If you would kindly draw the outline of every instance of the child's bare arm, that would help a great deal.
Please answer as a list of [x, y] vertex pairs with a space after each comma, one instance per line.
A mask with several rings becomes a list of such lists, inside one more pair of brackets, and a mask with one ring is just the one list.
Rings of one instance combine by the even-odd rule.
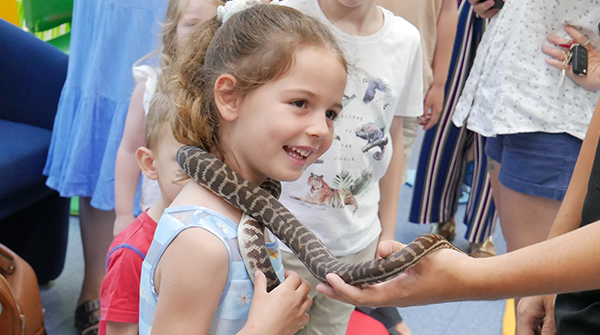
[[[187, 229], [172, 242], [161, 258], [155, 279], [157, 290], [159, 297], [152, 327], [152, 334], [207, 334], [226, 283], [228, 272], [228, 264], [227, 251], [221, 241], [209, 232], [202, 229]], [[275, 335], [293, 334], [309, 320], [306, 311], [313, 301], [307, 296], [312, 286], [293, 272], [287, 272], [285, 281], [270, 293], [266, 293], [266, 279], [262, 273], [258, 274], [250, 315], [246, 325], [238, 334]]]
[[106, 335], [138, 335], [138, 324], [114, 322], [107, 321], [106, 328]]
[[390, 134], [394, 148], [391, 160], [385, 175], [379, 180], [380, 192], [380, 197], [379, 210], [378, 214], [382, 225], [382, 232], [380, 236], [380, 241], [389, 240], [393, 240], [395, 235], [397, 212], [401, 182], [402, 171], [404, 155], [403, 148], [403, 137], [402, 133], [403, 121], [403, 117], [399, 116], [394, 116], [390, 129]]
[[140, 174], [140, 169], [137, 163], [135, 155], [137, 148], [145, 145], [145, 114], [143, 108], [143, 97], [146, 81], [142, 80], [136, 86], [132, 94], [126, 120], [122, 139], [117, 152], [115, 167], [115, 210], [116, 218], [113, 232], [115, 236], [129, 225], [134, 220], [133, 209], [134, 201]]
[[160, 260], [154, 277], [156, 289], [159, 296], [152, 325], [152, 334], [208, 334], [214, 316], [227, 280], [228, 272], [228, 252], [224, 244], [214, 235], [206, 230], [198, 228], [191, 228], [183, 231], [177, 236], [165, 251]]
[[[457, 10], [457, 4], [455, 0], [443, 0], [441, 11], [437, 20], [436, 33], [436, 41], [433, 62], [432, 61], [433, 77], [433, 82], [425, 96], [424, 105], [424, 116], [421, 123], [426, 131], [436, 124], [443, 108], [444, 96], [444, 92], [450, 64], [453, 49], [457, 26], [458, 17]], [[431, 114], [427, 117], [430, 112]]]

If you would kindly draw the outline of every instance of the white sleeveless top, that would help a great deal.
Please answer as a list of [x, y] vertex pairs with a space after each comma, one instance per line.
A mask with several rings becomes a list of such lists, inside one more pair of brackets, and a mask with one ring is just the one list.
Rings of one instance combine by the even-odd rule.
[[[143, 96], [143, 107], [145, 116], [147, 116], [152, 98], [157, 88], [160, 69], [156, 67], [152, 67], [147, 65], [143, 65], [132, 68], [133, 74], [136, 84], [145, 79], [146, 80], [145, 89]], [[150, 179], [143, 174], [142, 175], [142, 182], [140, 200], [140, 208], [143, 213], [158, 200], [160, 196], [160, 189], [157, 181]]]

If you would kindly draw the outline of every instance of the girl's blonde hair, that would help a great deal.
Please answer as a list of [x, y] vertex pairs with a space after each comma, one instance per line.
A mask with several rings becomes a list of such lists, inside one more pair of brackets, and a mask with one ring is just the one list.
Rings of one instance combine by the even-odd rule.
[[[176, 57], [177, 51], [177, 26], [184, 14], [184, 12], [190, 0], [169, 0], [167, 9], [164, 20], [161, 24], [161, 44], [155, 49], [138, 60], [134, 63], [133, 67], [138, 66], [143, 61], [155, 55], [158, 55], [160, 68], [166, 68], [173, 62]], [[204, 0], [210, 2], [216, 6], [223, 5], [225, 4], [226, 0]]]
[[146, 147], [153, 151], [157, 148], [164, 130], [169, 129], [170, 130], [172, 122], [175, 117], [176, 111], [175, 105], [168, 95], [161, 90], [157, 90], [154, 94], [151, 101], [148, 114], [146, 115], [145, 124], [145, 137]]
[[279, 79], [285, 75], [293, 65], [297, 49], [309, 46], [329, 49], [336, 55], [343, 67], [348, 68], [342, 52], [330, 30], [316, 19], [309, 17], [290, 7], [274, 5], [256, 5], [234, 15], [221, 25], [215, 17], [195, 28], [188, 38], [187, 46], [179, 55], [167, 80], [169, 91], [173, 93], [178, 112], [173, 125], [174, 137], [181, 143], [197, 146], [223, 159], [223, 149], [218, 137], [220, 117], [215, 104], [213, 88], [217, 78], [223, 74], [229, 74], [236, 78], [235, 95], [241, 98], [268, 82]]

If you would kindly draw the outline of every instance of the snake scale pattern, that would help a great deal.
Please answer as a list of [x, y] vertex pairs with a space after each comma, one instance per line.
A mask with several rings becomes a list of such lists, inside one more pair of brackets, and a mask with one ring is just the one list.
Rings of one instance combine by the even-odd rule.
[[[433, 234], [421, 235], [402, 249], [385, 258], [352, 264], [339, 262], [315, 234], [303, 225], [277, 198], [279, 191], [279, 182], [268, 182], [260, 187], [244, 179], [220, 160], [200, 148], [192, 146], [184, 146], [178, 150], [177, 160], [182, 170], [198, 183], [253, 218], [268, 229], [295, 253], [313, 275], [322, 282], [327, 283], [326, 274], [333, 273], [339, 275], [346, 283], [356, 286], [370, 285], [388, 280], [402, 273], [417, 263], [428, 254], [439, 249], [448, 248], [459, 250], [440, 236]], [[262, 227], [255, 227], [252, 234], [257, 234], [257, 240], [251, 243], [259, 243], [257, 253], [264, 253], [264, 239], [261, 235]]]

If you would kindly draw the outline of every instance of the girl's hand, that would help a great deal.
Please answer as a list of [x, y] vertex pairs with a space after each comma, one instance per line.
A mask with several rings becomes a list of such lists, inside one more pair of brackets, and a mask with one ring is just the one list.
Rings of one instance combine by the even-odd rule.
[[[581, 86], [589, 90], [596, 90], [600, 89], [600, 53], [588, 43], [585, 47], [588, 51], [588, 61], [587, 74], [584, 76], [580, 76], [573, 73], [571, 64], [565, 67], [566, 73], [571, 79]], [[552, 47], [544, 45], [541, 51], [555, 58], [546, 58], [546, 63], [562, 71], [565, 54], [564, 48], [559, 47]], [[566, 25], [565, 30], [577, 44], [584, 45], [588, 40], [588, 38], [575, 28], [569, 25]], [[548, 41], [556, 45], [563, 44], [568, 44], [570, 41], [565, 38], [554, 35], [548, 35]]]
[[485, 1], [477, 0], [469, 0], [469, 2], [472, 6], [474, 11], [481, 17], [484, 18], [490, 18], [497, 14], [500, 9], [495, 8], [497, 9], [490, 8], [495, 4], [495, 0], [483, 0]]
[[443, 108], [444, 98], [444, 86], [434, 86], [432, 85], [428, 91], [424, 101], [424, 114], [420, 118], [420, 125], [424, 125], [424, 130], [427, 130], [433, 127], [437, 122], [439, 118], [441, 112]]
[[255, 271], [255, 283], [254, 296], [247, 323], [243, 330], [238, 334], [269, 334], [278, 335], [293, 334], [306, 324], [309, 319], [307, 312], [312, 303], [312, 299], [308, 295], [312, 287], [308, 282], [292, 271], [285, 271], [285, 281], [272, 291], [267, 293], [267, 281], [265, 275], [260, 271]]
[[[467, 294], [468, 287], [461, 287], [469, 273], [464, 266], [469, 261], [469, 257], [453, 250], [443, 249], [432, 253], [421, 260], [418, 264], [399, 276], [386, 282], [364, 287], [357, 287], [346, 284], [340, 277], [334, 274], [327, 275], [327, 280], [331, 286], [322, 283], [317, 286], [317, 291], [330, 297], [344, 302], [359, 306], [394, 306], [401, 307], [451, 301]], [[379, 245], [378, 254], [382, 257], [386, 257], [404, 247], [401, 243], [393, 241], [386, 241]], [[439, 278], [445, 278], [442, 282]]]

